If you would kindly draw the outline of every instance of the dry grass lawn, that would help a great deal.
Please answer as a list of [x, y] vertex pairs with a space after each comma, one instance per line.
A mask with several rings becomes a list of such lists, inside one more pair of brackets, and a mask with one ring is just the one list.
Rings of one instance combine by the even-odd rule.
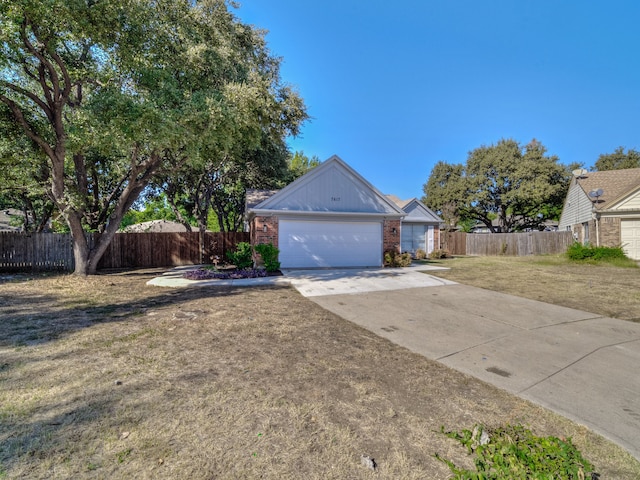
[[430, 272], [437, 276], [468, 285], [497, 291], [599, 314], [604, 316], [639, 322], [640, 318], [640, 268], [623, 268], [606, 265], [570, 262], [562, 255], [528, 257], [460, 257], [430, 262], [429, 263], [449, 267], [447, 271]]
[[[412, 353], [339, 318], [286, 287], [163, 289], [144, 285], [154, 272], [139, 271], [96, 276], [85, 280], [66, 275], [0, 280], [0, 478], [269, 479], [450, 479], [449, 469], [433, 457], [436, 452], [461, 464], [471, 465], [465, 449], [439, 433], [440, 426], [458, 430], [482, 423], [495, 426], [521, 422], [539, 435], [570, 436], [604, 479], [640, 479], [640, 464], [619, 448], [581, 426], [481, 382]], [[380, 465], [375, 473], [361, 464], [361, 454], [371, 455]]]

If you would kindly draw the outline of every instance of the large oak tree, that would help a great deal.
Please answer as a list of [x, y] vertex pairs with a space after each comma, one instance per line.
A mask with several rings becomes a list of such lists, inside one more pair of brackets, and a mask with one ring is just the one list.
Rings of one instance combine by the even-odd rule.
[[[156, 174], [171, 172], [186, 164], [200, 165], [214, 154], [220, 156], [234, 148], [240, 136], [245, 143], [257, 145], [269, 121], [305, 110], [300, 98], [280, 81], [277, 69], [278, 61], [270, 55], [261, 32], [236, 20], [224, 0], [156, 0], [50, 0], [3, 0], [0, 4], [0, 98], [26, 136], [47, 158], [48, 194], [64, 218], [72, 234], [77, 274], [94, 274], [100, 258], [119, 227], [122, 217]], [[95, 243], [89, 242], [86, 231], [101, 232]]]
[[[485, 224], [491, 231], [509, 232], [541, 228], [547, 220], [557, 218], [561, 210], [570, 175], [567, 168], [558, 163], [558, 157], [546, 155], [546, 148], [535, 139], [523, 147], [516, 140], [504, 139], [493, 145], [482, 146], [469, 152], [466, 164], [448, 164], [442, 161], [435, 165], [427, 182], [424, 186], [425, 204], [446, 217], [444, 222], [453, 223], [463, 220], [471, 220]], [[498, 220], [498, 227], [493, 222], [494, 218]]]

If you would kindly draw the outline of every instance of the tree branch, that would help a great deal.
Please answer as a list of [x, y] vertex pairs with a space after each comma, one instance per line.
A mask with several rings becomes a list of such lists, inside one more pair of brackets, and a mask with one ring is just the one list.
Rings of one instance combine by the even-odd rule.
[[[22, 41], [28, 52], [29, 52], [37, 58], [43, 68], [45, 67], [51, 80], [55, 98], [59, 96], [59, 76], [52, 64], [30, 41], [26, 32], [27, 26], [31, 25], [30, 22], [26, 16], [21, 25], [20, 33]], [[50, 88], [46, 83], [44, 72], [40, 72], [40, 82], [45, 92]], [[37, 39], [39, 40], [37, 33], [32, 25], [31, 30]], [[52, 102], [56, 99], [53, 97]], [[46, 41], [42, 43], [46, 45]]]
[[4, 95], [0, 94], [0, 100], [8, 106], [17, 122], [21, 125], [27, 136], [32, 140], [53, 160], [55, 159], [55, 151], [42, 137], [37, 134], [30, 124], [25, 118], [22, 111], [17, 103]]
[[53, 112], [46, 103], [41, 100], [38, 96], [31, 92], [17, 85], [8, 82], [4, 80], [0, 80], [0, 85], [1, 85], [19, 94], [24, 96], [38, 105], [42, 109], [49, 120], [53, 120]]

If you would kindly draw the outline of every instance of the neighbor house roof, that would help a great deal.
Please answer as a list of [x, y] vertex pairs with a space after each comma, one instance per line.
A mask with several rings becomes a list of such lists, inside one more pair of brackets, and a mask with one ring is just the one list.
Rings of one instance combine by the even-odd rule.
[[590, 172], [574, 178], [572, 181], [577, 182], [587, 196], [593, 191], [602, 190], [603, 192], [595, 205], [597, 210], [605, 210], [611, 207], [624, 197], [637, 190], [640, 189], [640, 168]]
[[246, 198], [245, 205], [247, 210], [256, 206], [280, 191], [276, 189], [247, 189], [246, 194]]
[[187, 230], [185, 226], [180, 223], [166, 220], [153, 220], [136, 224], [130, 225], [124, 228], [122, 232], [129, 233], [171, 233], [186, 232]]
[[22, 217], [23, 213], [19, 210], [13, 208], [9, 208], [0, 210], [0, 231], [20, 231], [22, 227], [12, 225], [12, 220], [18, 217]]
[[398, 197], [394, 195], [388, 195], [386, 196], [407, 214], [403, 222], [416, 222], [443, 223], [442, 219], [417, 198], [413, 198], [406, 200], [402, 200]]

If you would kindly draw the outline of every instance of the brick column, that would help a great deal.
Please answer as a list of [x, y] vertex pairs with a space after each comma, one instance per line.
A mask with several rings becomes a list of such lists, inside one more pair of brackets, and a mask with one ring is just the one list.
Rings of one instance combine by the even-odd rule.
[[278, 248], [278, 216], [255, 216], [250, 226], [251, 236], [251, 245], [264, 244], [273, 244], [274, 247]]
[[384, 220], [383, 225], [383, 252], [394, 251], [400, 254], [400, 244], [401, 222], [398, 218], [398, 220]]
[[599, 219], [600, 241], [600, 246], [616, 247], [621, 244], [621, 219], [613, 217], [602, 217]]

